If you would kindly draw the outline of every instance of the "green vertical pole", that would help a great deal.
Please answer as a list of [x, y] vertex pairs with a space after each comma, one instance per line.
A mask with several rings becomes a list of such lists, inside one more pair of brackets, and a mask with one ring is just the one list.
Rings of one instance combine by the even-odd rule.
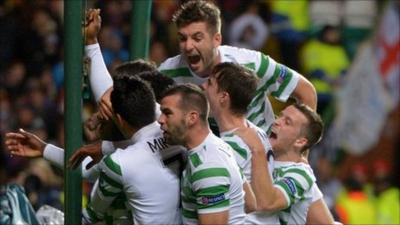
[[148, 55], [150, 35], [150, 24], [151, 8], [152, 0], [132, 0], [133, 5], [133, 9], [131, 13], [131, 27], [130, 50], [130, 61], [138, 58], [142, 58], [147, 59]]
[[65, 95], [64, 99], [65, 111], [65, 164], [64, 169], [65, 173], [64, 180], [64, 200], [65, 224], [81, 224], [81, 206], [82, 190], [81, 169], [80, 167], [75, 170], [67, 169], [66, 162], [73, 153], [75, 149], [79, 148], [82, 144], [81, 101], [82, 58], [82, 49], [83, 45], [81, 25], [82, 17], [82, 2], [79, 0], [68, 0], [64, 2], [64, 47]]

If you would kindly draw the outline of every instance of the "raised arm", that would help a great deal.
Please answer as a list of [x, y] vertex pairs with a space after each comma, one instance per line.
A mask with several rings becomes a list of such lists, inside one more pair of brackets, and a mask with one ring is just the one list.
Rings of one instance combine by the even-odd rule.
[[298, 82], [296, 87], [291, 95], [294, 98], [299, 102], [303, 103], [309, 106], [314, 110], [316, 110], [317, 104], [317, 96], [316, 91], [314, 87], [304, 76], [300, 76], [300, 78]]
[[273, 185], [273, 182], [269, 172], [267, 161], [265, 155], [265, 150], [263, 145], [257, 133], [254, 129], [250, 128], [241, 128], [234, 132], [242, 138], [244, 142], [248, 145], [252, 153], [252, 178], [251, 185], [255, 195], [257, 207], [257, 211], [267, 211], [272, 212], [280, 210], [285, 208], [289, 205], [285, 197], [281, 191]]
[[90, 58], [91, 63], [90, 64], [89, 78], [91, 87], [96, 100], [99, 104], [100, 108], [100, 112], [104, 119], [111, 118], [112, 115], [111, 110], [110, 94], [113, 86], [113, 81], [110, 75], [104, 62], [100, 47], [98, 43], [97, 36], [101, 28], [101, 24], [100, 9], [92, 9], [87, 12], [87, 20], [85, 28], [85, 45], [86, 43], [85, 51], [86, 55]]

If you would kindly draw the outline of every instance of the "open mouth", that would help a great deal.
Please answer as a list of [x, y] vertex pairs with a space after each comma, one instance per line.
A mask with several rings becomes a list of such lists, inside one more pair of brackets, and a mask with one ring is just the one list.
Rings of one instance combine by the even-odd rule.
[[193, 55], [191, 56], [186, 57], [188, 58], [188, 60], [189, 64], [193, 65], [198, 63], [201, 59], [200, 55]]
[[270, 139], [275, 139], [276, 141], [277, 137], [277, 134], [273, 131], [272, 130], [269, 136]]

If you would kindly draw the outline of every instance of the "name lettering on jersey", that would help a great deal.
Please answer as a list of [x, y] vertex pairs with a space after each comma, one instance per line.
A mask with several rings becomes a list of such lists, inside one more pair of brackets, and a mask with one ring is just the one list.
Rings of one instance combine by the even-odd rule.
[[167, 148], [168, 146], [166, 142], [165, 138], [161, 137], [162, 138], [153, 139], [153, 142], [148, 141], [147, 143], [149, 147], [152, 151], [154, 154], [157, 151], [161, 151]]
[[221, 194], [220, 194], [213, 196], [205, 196], [201, 197], [201, 203], [204, 205], [209, 205], [217, 203], [222, 201], [226, 199], [225, 194], [223, 193]]
[[292, 179], [288, 178], [283, 178], [282, 182], [283, 181], [286, 184], [292, 195], [293, 195], [297, 192], [294, 181]]

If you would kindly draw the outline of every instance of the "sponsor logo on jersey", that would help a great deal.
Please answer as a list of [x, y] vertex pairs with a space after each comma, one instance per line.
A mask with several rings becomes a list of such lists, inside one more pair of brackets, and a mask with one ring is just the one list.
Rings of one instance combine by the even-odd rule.
[[282, 182], [283, 181], [286, 184], [289, 189], [290, 193], [291, 192], [290, 194], [294, 195], [297, 191], [293, 180], [289, 178], [283, 178]]
[[217, 203], [222, 201], [225, 200], [225, 193], [224, 195], [223, 193], [218, 195], [212, 196], [205, 196], [201, 197], [201, 203], [204, 205], [208, 205]]
[[279, 67], [280, 71], [279, 75], [277, 79], [278, 84], [279, 83], [283, 83], [286, 78], [288, 74], [288, 69], [284, 66], [280, 65], [276, 65]]

